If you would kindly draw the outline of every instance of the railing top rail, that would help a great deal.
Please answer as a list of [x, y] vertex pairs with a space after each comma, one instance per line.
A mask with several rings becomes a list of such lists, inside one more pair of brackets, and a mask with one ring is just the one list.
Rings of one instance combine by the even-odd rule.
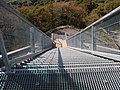
[[77, 35], [85, 31], [89, 28], [95, 25], [108, 17], [119, 11], [120, 13], [120, 6], [118, 7], [104, 16], [93, 23], [92, 24], [88, 26], [84, 29], [77, 33], [67, 39], [68, 40]]
[[1, 0], [0, 1], [0, 6], [1, 6], [8, 11], [19, 18], [20, 19], [32, 27], [33, 27], [38, 31], [44, 35], [46, 35], [50, 40], [50, 36], [49, 38], [46, 34], [39, 30], [39, 29], [26, 19], [24, 18], [26, 17], [22, 17], [22, 15], [16, 10], [11, 6], [7, 4], [6, 3], [5, 1]]

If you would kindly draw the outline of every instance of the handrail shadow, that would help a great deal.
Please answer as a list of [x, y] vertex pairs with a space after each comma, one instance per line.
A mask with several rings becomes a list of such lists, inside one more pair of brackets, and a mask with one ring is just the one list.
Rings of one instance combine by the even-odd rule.
[[58, 50], [58, 67], [60, 74], [61, 74], [63, 79], [64, 79], [64, 83], [67, 83], [68, 85], [69, 88], [70, 86], [70, 90], [80, 90], [79, 86], [77, 85], [76, 81], [75, 81], [71, 78], [69, 73], [65, 70], [62, 57], [59, 47]]

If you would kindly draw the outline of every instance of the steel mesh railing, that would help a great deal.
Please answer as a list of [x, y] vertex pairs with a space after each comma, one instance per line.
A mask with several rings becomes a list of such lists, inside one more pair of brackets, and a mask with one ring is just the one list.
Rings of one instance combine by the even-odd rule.
[[[70, 46], [84, 49], [91, 50], [92, 50], [104, 52], [115, 54], [116, 54], [120, 55], [120, 5], [119, 7], [109, 13], [95, 22], [84, 29], [78, 33], [67, 39], [69, 40], [67, 40], [68, 46]], [[80, 44], [75, 44], [78, 43]]]
[[[18, 61], [14, 59], [16, 59], [18, 58], [27, 56], [31, 54], [34, 55], [36, 53], [42, 52], [43, 51], [47, 49], [52, 47], [52, 42], [50, 38], [41, 31], [35, 27], [35, 26], [25, 19], [15, 10], [10, 6], [6, 4], [3, 0], [0, 0], [0, 30], [3, 37], [4, 44], [7, 52], [8, 60], [9, 60], [8, 62], [12, 60], [15, 60], [14, 63]], [[0, 52], [1, 53], [2, 53], [1, 49]], [[1, 44], [0, 47], [2, 48]], [[2, 59], [1, 56], [0, 59]], [[11, 65], [13, 63], [12, 61]], [[3, 56], [4, 58], [4, 55]]]

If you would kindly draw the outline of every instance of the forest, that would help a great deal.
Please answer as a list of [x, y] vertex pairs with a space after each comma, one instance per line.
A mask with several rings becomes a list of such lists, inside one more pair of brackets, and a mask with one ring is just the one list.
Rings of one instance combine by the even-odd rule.
[[120, 0], [53, 0], [55, 1], [51, 0], [6, 0], [7, 2], [8, 3], [13, 6], [25, 17], [37, 27], [44, 32], [46, 32], [51, 29], [55, 28], [59, 26], [66, 25], [70, 25], [80, 29], [82, 29], [89, 25], [103, 16], [117, 7], [120, 6]]

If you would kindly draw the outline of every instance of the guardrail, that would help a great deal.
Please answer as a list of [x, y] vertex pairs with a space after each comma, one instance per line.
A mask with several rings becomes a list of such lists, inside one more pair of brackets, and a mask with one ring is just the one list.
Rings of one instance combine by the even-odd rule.
[[52, 48], [52, 41], [48, 36], [38, 29], [35, 26], [20, 15], [19, 12], [18, 12], [10, 6], [6, 4], [3, 0], [0, 0], [0, 52], [2, 56], [2, 58], [0, 60], [3, 60], [5, 66], [7, 71], [10, 71], [10, 65], [14, 64], [21, 61], [22, 60], [26, 60], [24, 59], [30, 58], [40, 53], [41, 53], [46, 50]]
[[84, 49], [95, 51], [99, 51], [109, 53], [116, 54], [120, 55], [120, 5], [119, 7], [115, 9], [95, 22], [90, 25], [76, 34], [67, 39], [68, 46]]

